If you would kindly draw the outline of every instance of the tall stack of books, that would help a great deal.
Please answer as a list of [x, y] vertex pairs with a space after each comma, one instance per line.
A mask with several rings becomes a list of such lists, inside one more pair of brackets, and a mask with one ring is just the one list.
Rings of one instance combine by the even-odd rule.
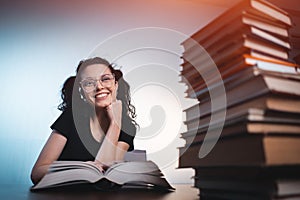
[[[295, 62], [300, 63], [300, 14], [299, 1], [295, 0], [290, 0], [291, 6], [295, 6], [294, 9], [289, 8], [288, 11], [290, 13], [293, 24], [293, 25], [290, 30], [290, 40], [292, 47], [290, 53], [291, 58], [295, 61]], [[282, 4], [284, 4], [283, 2]]]
[[[291, 43], [290, 30], [294, 25], [291, 21], [290, 14], [265, 0], [243, 0], [222, 14], [181, 44], [184, 48], [182, 68], [181, 72], [182, 82], [186, 83], [188, 88], [186, 92], [188, 98], [195, 98], [199, 100], [198, 104], [184, 110], [186, 117], [187, 132], [181, 133], [182, 138], [186, 140], [186, 145], [180, 148], [179, 168], [195, 168], [194, 186], [199, 188], [201, 199], [217, 198], [222, 199], [270, 199], [300, 196], [300, 80], [299, 65], [289, 54], [293, 47]], [[204, 157], [199, 157], [199, 149], [210, 143], [214, 143], [218, 138], [218, 141], [210, 152]], [[226, 103], [212, 105], [211, 100], [222, 99], [224, 94], [215, 94], [224, 86]], [[212, 118], [213, 115], [217, 116], [226, 111], [226, 119]], [[198, 44], [202, 46], [207, 52], [199, 50]], [[220, 137], [217, 133], [222, 127]], [[215, 65], [218, 70], [212, 70]]]

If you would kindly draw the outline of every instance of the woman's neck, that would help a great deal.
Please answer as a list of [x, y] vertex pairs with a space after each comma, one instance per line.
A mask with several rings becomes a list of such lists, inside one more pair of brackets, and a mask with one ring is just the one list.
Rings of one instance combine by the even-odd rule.
[[106, 110], [97, 110], [93, 116], [91, 116], [90, 125], [91, 131], [94, 138], [99, 142], [104, 138], [104, 136], [108, 129], [109, 125], [108, 116], [107, 118]]

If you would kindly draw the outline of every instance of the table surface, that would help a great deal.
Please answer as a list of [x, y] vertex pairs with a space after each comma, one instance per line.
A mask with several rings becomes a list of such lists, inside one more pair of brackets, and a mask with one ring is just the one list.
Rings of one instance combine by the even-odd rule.
[[34, 200], [61, 200], [59, 199], [68, 200], [78, 200], [76, 199], [93, 200], [105, 199], [114, 200], [132, 200], [136, 199], [151, 200], [153, 199], [158, 200], [199, 200], [199, 189], [194, 188], [190, 185], [172, 185], [177, 189], [173, 192], [163, 192], [151, 190], [135, 189], [130, 189], [114, 191], [105, 191], [85, 189], [59, 189], [46, 191], [32, 192], [30, 190], [30, 186], [26, 185], [1, 185], [0, 190], [0, 200], [12, 199], [17, 200], [21, 199]]

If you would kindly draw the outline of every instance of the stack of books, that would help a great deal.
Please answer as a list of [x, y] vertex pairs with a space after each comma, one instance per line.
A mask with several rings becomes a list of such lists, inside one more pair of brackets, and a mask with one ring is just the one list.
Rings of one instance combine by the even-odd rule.
[[[290, 30], [289, 32], [290, 34], [290, 40], [292, 47], [290, 53], [290, 57], [295, 61], [298, 63], [300, 63], [300, 15], [299, 2], [296, 0], [289, 0], [288, 4], [289, 3], [290, 3], [289, 8], [286, 9], [290, 14], [293, 25]], [[284, 1], [281, 3], [283, 7], [285, 2]]]
[[[182, 43], [184, 49], [181, 73], [182, 80], [187, 86], [186, 97], [199, 99], [199, 103], [185, 110], [187, 131], [180, 134], [187, 144], [180, 148], [179, 168], [195, 168], [194, 186], [200, 189], [201, 199], [217, 198], [222, 199], [268, 199], [292, 197], [300, 195], [300, 83], [299, 63], [290, 55], [293, 46], [289, 30], [294, 26], [291, 20], [290, 14], [265, 0], [243, 0], [226, 11]], [[199, 156], [199, 150], [205, 146], [214, 146], [210, 152], [204, 157]], [[226, 114], [224, 118], [214, 116], [222, 116], [222, 112]], [[200, 45], [207, 51], [201, 50]]]

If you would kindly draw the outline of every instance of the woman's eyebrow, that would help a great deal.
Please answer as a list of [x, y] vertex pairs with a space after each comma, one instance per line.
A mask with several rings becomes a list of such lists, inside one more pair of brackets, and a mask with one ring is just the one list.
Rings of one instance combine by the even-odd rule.
[[102, 77], [106, 75], [112, 75], [112, 73], [106, 73], [104, 74], [103, 74], [99, 76], [95, 76], [91, 77], [91, 76], [83, 78], [83, 80], [86, 79], [96, 79], [98, 77]]

